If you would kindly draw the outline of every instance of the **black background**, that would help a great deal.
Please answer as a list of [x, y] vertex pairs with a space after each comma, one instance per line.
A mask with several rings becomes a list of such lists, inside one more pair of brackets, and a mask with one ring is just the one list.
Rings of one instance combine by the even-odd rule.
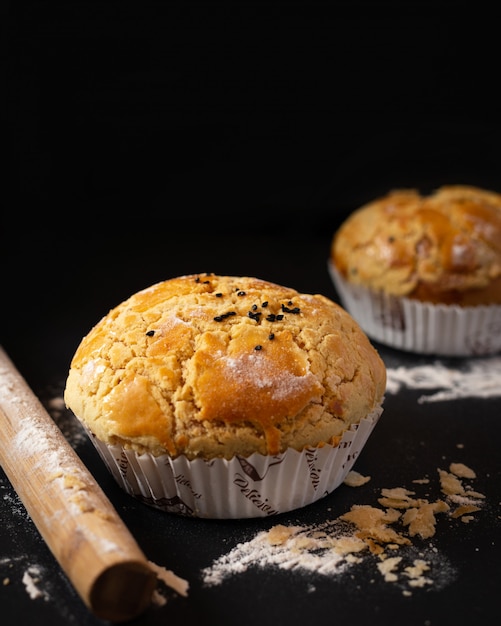
[[[2, 46], [5, 76], [0, 255], [2, 271], [0, 342], [36, 393], [64, 380], [72, 354], [81, 338], [110, 308], [140, 288], [175, 275], [203, 271], [256, 276], [337, 298], [325, 268], [331, 236], [340, 221], [359, 205], [395, 187], [416, 187], [425, 193], [443, 184], [473, 184], [501, 192], [500, 167], [499, 45], [495, 19], [479, 3], [441, 2], [354, 2], [6, 2], [2, 9]], [[483, 578], [462, 545], [450, 547], [450, 553], [473, 569], [473, 574], [440, 594], [419, 595], [413, 604], [377, 589], [365, 605], [354, 592], [326, 585], [309, 605], [300, 578], [258, 576], [240, 590], [236, 582], [207, 596], [196, 590], [188, 600], [170, 603], [164, 622], [206, 624], [298, 623], [310, 619], [358, 624], [398, 624], [403, 610], [408, 624], [467, 623], [497, 609], [492, 585], [499, 570], [493, 559], [482, 563]], [[172, 569], [188, 578], [203, 559], [220, 550], [224, 537], [238, 538], [265, 523], [185, 523], [133, 505], [118, 492], [89, 449], [82, 452], [152, 560], [172, 561]], [[20, 616], [40, 622], [94, 624], [61, 576], [61, 607], [57, 610], [40, 606], [4, 588], [11, 626]], [[428, 412], [430, 432], [442, 418], [439, 440], [408, 429], [405, 442], [419, 436], [431, 450], [422, 460], [433, 472], [441, 454], [450, 455], [457, 438], [467, 437], [470, 411], [480, 411], [466, 402], [455, 422]], [[361, 468], [372, 472], [396, 452], [391, 436], [398, 415], [410, 410], [393, 398], [369, 446]], [[488, 427], [481, 427], [474, 459], [492, 473], [487, 452], [496, 455]], [[414, 474], [414, 453], [401, 446], [388, 471]], [[341, 488], [339, 505], [348, 506], [357, 496]], [[305, 516], [320, 520], [326, 504], [317, 504]], [[499, 403], [481, 404], [487, 416], [499, 413]], [[137, 623], [157, 623], [161, 612]], [[398, 358], [392, 351], [381, 350], [386, 359]]]
[[[1, 341], [10, 351], [18, 345], [20, 333], [35, 345], [17, 356], [24, 371], [42, 350], [44, 320], [60, 316], [59, 333], [78, 324], [83, 331], [102, 313], [138, 288], [179, 273], [202, 271], [257, 274], [307, 291], [325, 288], [325, 277], [302, 276], [301, 264], [313, 247], [322, 260], [327, 257], [330, 235], [343, 218], [359, 205], [395, 187], [415, 187], [426, 193], [442, 184], [473, 184], [499, 191], [501, 128], [497, 90], [500, 54], [495, 18], [478, 3], [444, 2], [141, 2], [20, 2], [3, 4], [2, 38], [5, 61], [5, 129], [0, 247], [3, 282]], [[268, 237], [269, 263], [255, 264], [266, 251], [255, 237]], [[50, 346], [44, 346], [41, 361], [52, 355]], [[96, 301], [96, 311], [86, 311], [88, 301]]]

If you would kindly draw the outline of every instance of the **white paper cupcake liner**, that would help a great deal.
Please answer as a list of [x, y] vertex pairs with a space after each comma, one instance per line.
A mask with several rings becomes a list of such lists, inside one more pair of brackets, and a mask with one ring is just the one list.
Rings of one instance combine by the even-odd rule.
[[477, 306], [462, 307], [457, 305], [437, 305], [371, 291], [362, 286], [349, 284], [329, 262], [328, 269], [343, 306], [352, 316], [371, 339], [394, 348], [422, 354], [435, 354], [441, 356], [477, 356], [493, 354], [501, 351], [501, 305]]
[[166, 512], [187, 516], [205, 518], [248, 518], [272, 516], [299, 508], [312, 503], [335, 490], [343, 481], [359, 455], [382, 412], [382, 406], [344, 433], [338, 446], [325, 445], [319, 448], [312, 448], [299, 452], [291, 448], [279, 455], [267, 456], [256, 453], [246, 458], [236, 457], [231, 460], [217, 459], [206, 461], [198, 459], [191, 461], [183, 456], [173, 459], [167, 455], [156, 457], [148, 453], [138, 454], [119, 445], [106, 445], [89, 433], [91, 439], [104, 462], [119, 485], [128, 493], [146, 504]]

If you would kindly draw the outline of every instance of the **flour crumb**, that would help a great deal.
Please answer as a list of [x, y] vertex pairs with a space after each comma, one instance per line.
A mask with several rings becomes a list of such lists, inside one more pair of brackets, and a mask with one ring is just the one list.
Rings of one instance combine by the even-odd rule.
[[44, 600], [48, 599], [47, 595], [37, 586], [41, 581], [41, 569], [37, 566], [32, 565], [26, 570], [23, 575], [22, 581], [25, 586], [27, 592], [31, 599], [43, 598]]
[[167, 600], [159, 591], [155, 589], [153, 593], [152, 600], [152, 604], [159, 607], [163, 606], [167, 604]]
[[402, 559], [401, 557], [392, 557], [388, 558], [377, 564], [377, 568], [384, 577], [385, 582], [394, 582], [398, 580], [398, 576], [395, 571], [398, 565]]
[[450, 472], [459, 477], [465, 478], [472, 479], [476, 478], [476, 473], [470, 468], [464, 464], [455, 462], [457, 463], [451, 463], [449, 467]]
[[189, 585], [188, 581], [178, 576], [170, 570], [168, 570], [164, 567], [158, 565], [151, 561], [148, 562], [151, 568], [156, 574], [158, 579], [162, 581], [167, 586], [171, 588], [179, 594], [186, 597], [188, 595]]
[[422, 559], [415, 559], [412, 566], [409, 566], [404, 569], [404, 573], [409, 579], [409, 585], [415, 588], [433, 584], [433, 580], [425, 576], [424, 577], [424, 573], [430, 570], [430, 566], [428, 562]]
[[353, 487], [358, 487], [363, 485], [370, 481], [371, 477], [369, 476], [364, 476], [356, 471], [352, 470], [348, 472], [348, 473], [343, 482], [348, 486]]

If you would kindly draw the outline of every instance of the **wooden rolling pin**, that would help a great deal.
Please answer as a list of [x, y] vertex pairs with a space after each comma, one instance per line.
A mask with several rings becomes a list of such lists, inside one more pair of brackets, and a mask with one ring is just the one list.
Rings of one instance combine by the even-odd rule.
[[0, 464], [46, 543], [88, 608], [99, 618], [116, 622], [126, 621], [139, 615], [150, 605], [158, 577], [108, 499], [0, 345]]

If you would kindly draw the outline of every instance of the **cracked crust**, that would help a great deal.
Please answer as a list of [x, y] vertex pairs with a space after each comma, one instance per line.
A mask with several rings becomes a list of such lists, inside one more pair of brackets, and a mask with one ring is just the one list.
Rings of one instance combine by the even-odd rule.
[[355, 211], [341, 226], [334, 235], [331, 248], [331, 261], [345, 279], [373, 290], [433, 303], [456, 304], [467, 306], [483, 304], [501, 304], [501, 195], [474, 187], [457, 185], [440, 187], [433, 195], [423, 196], [414, 190], [395, 190]]
[[382, 404], [386, 383], [385, 365], [364, 333], [346, 311], [322, 295], [311, 295], [255, 278], [202, 274], [178, 277], [150, 286], [114, 308], [84, 337], [71, 362], [65, 390], [65, 403], [96, 437], [108, 444], [119, 443], [140, 452], [197, 458], [247, 456], [253, 453], [276, 454], [290, 447], [301, 450], [305, 447], [337, 443], [344, 431]]

